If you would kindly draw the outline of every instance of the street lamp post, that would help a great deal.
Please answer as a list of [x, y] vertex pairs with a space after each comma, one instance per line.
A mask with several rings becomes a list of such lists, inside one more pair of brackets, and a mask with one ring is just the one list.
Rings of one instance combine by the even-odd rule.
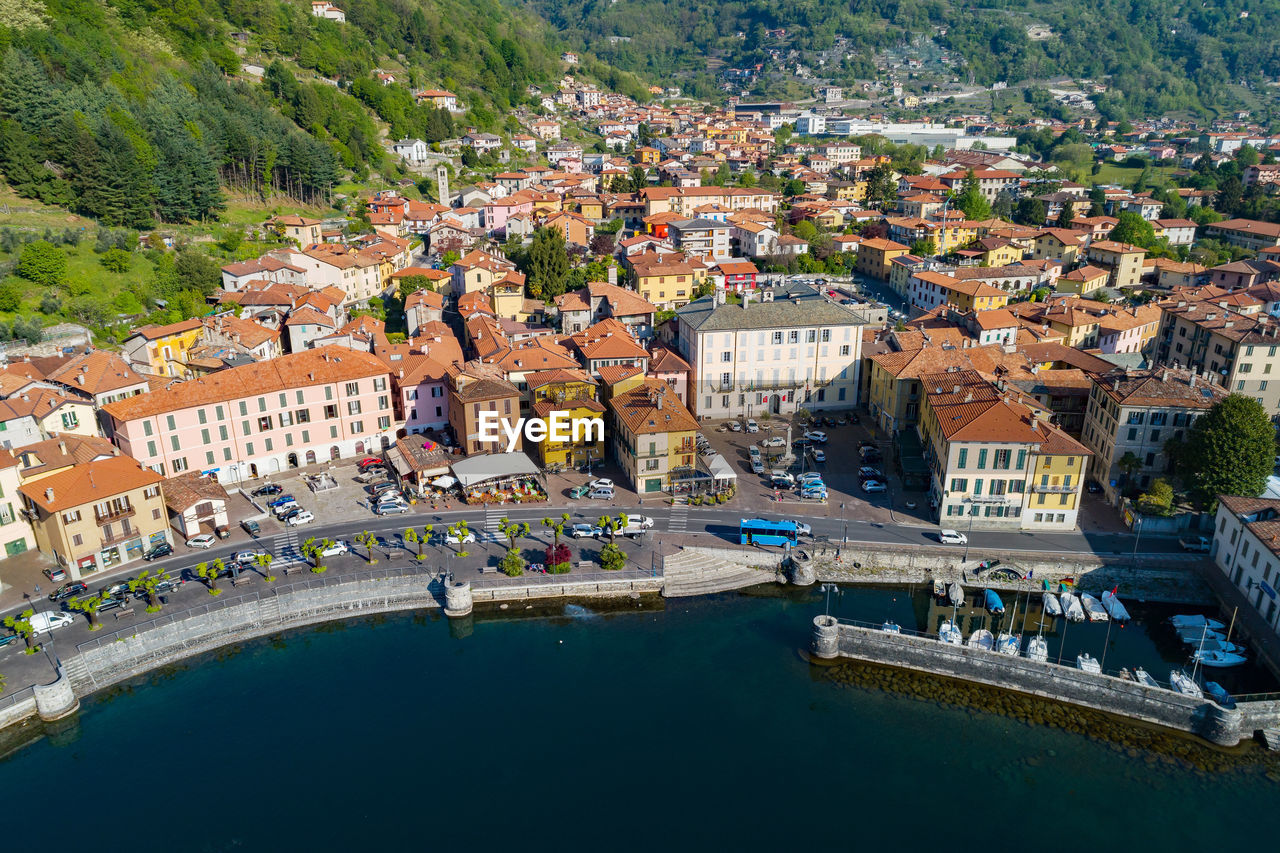
[[822, 584], [820, 588], [826, 595], [826, 616], [830, 618], [830, 603], [832, 591], [838, 595], [842, 592], [836, 583], [827, 582]]
[[971, 498], [965, 498], [962, 503], [968, 505], [969, 515], [969, 522], [967, 531], [964, 551], [962, 559], [962, 563], [967, 563], [967, 558], [969, 547], [969, 537], [971, 536], [974, 516], [976, 515], [976, 510], [977, 506]]
[[841, 510], [842, 532], [842, 544], [847, 545], [847, 521], [845, 515], [845, 504], [843, 501], [840, 505]]
[[1142, 516], [1135, 514], [1135, 520], [1134, 524], [1135, 534], [1135, 542], [1132, 557], [1132, 561], [1135, 568], [1137, 565], [1137, 556], [1142, 524]]

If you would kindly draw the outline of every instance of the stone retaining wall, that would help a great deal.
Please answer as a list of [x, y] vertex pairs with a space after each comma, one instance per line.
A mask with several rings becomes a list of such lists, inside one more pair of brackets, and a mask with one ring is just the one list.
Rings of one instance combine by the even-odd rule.
[[0, 709], [0, 728], [4, 728], [35, 716], [37, 712], [36, 701], [30, 691], [25, 691], [25, 698], [21, 698], [14, 702], [6, 702]]
[[1233, 746], [1259, 729], [1273, 727], [1277, 709], [1247, 707], [1271, 703], [1242, 703], [1238, 710], [1229, 711], [1207, 701], [1109, 676], [1086, 673], [1075, 668], [945, 644], [933, 639], [843, 624], [833, 625], [828, 617], [817, 617], [814, 622], [812, 649], [818, 657], [837, 656], [910, 669], [975, 682], [1135, 719], [1185, 732], [1197, 734], [1218, 745]]

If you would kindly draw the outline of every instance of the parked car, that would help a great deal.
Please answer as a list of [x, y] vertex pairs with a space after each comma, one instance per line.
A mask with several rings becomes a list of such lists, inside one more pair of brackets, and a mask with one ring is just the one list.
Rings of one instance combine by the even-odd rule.
[[297, 514], [290, 517], [287, 522], [288, 525], [294, 527], [309, 523], [315, 520], [314, 514], [309, 511], [302, 511]]
[[265, 552], [260, 551], [249, 550], [236, 552], [233, 557], [233, 561], [245, 566], [251, 566], [256, 565], [256, 558]]
[[860, 452], [861, 460], [865, 463], [879, 462], [882, 458], [881, 452], [878, 448], [872, 447], [862, 448]]
[[217, 538], [221, 540], [225, 540], [230, 538], [230, 531], [228, 527], [224, 525], [225, 526], [216, 526], [214, 529], [214, 533]]
[[855, 425], [860, 424], [860, 419], [857, 413], [848, 413], [848, 422]]
[[126, 596], [130, 592], [129, 585], [135, 578], [130, 578], [126, 580], [118, 581], [100, 589], [97, 593], [105, 598]]
[[751, 468], [753, 473], [762, 475], [766, 472], [762, 461], [759, 456], [753, 456], [751, 459]]
[[600, 527], [583, 523], [573, 524], [570, 529], [570, 533], [573, 539], [586, 538], [595, 538], [600, 536], [602, 532]]
[[939, 542], [943, 544], [950, 544], [963, 545], [967, 544], [967, 536], [951, 529], [943, 529], [939, 531], [938, 538]]
[[52, 602], [58, 602], [83, 593], [88, 591], [88, 586], [82, 582], [74, 581], [60, 587], [49, 594], [48, 599]]
[[749, 456], [754, 457], [759, 457], [762, 455], [761, 451], [758, 446], [752, 445], [748, 447]]
[[74, 623], [74, 617], [71, 613], [48, 611], [33, 613], [28, 620], [32, 627], [32, 633], [37, 636]]
[[773, 437], [761, 440], [760, 443], [763, 447], [771, 448], [784, 447], [786, 446], [786, 438], [779, 436], [775, 436]]
[[257, 537], [260, 533], [260, 526], [256, 520], [246, 519], [241, 522], [242, 529], [251, 536]]
[[55, 583], [64, 581], [68, 578], [66, 572], [60, 568], [51, 568], [43, 570], [43, 572], [48, 579]]
[[1085, 486], [1087, 491], [1092, 494], [1097, 494], [1102, 493], [1103, 489], [1101, 485], [1096, 480], [1090, 479], [1086, 481]]
[[282, 486], [275, 484], [267, 484], [256, 489], [251, 493], [253, 497], [273, 496], [281, 494], [283, 490]]
[[867, 480], [862, 483], [862, 490], [867, 493], [881, 493], [887, 491], [887, 486], [883, 481], [873, 480]]
[[200, 534], [188, 539], [185, 544], [188, 548], [207, 549], [213, 546], [217, 541], [214, 535], [210, 534]]
[[357, 466], [362, 470], [375, 465], [379, 465], [383, 464], [383, 459], [376, 457], [365, 457], [358, 461]]
[[797, 482], [802, 484], [815, 483], [822, 484], [823, 480], [821, 474], [817, 472], [807, 472], [796, 478]]
[[574, 487], [570, 490], [569, 495], [570, 498], [576, 500], [586, 497], [591, 490], [590, 485], [582, 485]]
[[753, 419], [749, 419], [746, 423], [746, 433], [759, 433], [759, 426], [757, 422]]
[[611, 479], [605, 478], [599, 478], [591, 481], [589, 484], [592, 489], [606, 488], [611, 490], [614, 489], [614, 483]]
[[588, 493], [588, 498], [594, 500], [612, 500], [614, 497], [614, 490], [611, 488], [594, 488]]
[[460, 538], [456, 533], [446, 532], [443, 536], [443, 542], [448, 545], [473, 544], [476, 542], [476, 537], [475, 532], [467, 531], [465, 535]]
[[302, 511], [301, 507], [294, 505], [294, 506], [286, 508], [285, 511], [279, 513], [277, 517], [280, 522], [286, 523], [293, 517], [301, 513]]
[[322, 557], [331, 557], [349, 553], [351, 550], [350, 544], [343, 540], [338, 540], [320, 552]]
[[356, 476], [355, 480], [363, 484], [367, 484], [375, 482], [388, 476], [388, 472], [385, 468], [377, 467], [373, 467]]
[[290, 494], [282, 495], [268, 502], [267, 506], [271, 508], [275, 508], [286, 504], [296, 502], [294, 496]]
[[826, 462], [825, 452], [819, 448], [810, 448], [810, 455], [815, 462], [822, 463]]
[[859, 476], [863, 479], [884, 479], [883, 472], [877, 468], [869, 466], [864, 466], [859, 469]]
[[794, 487], [795, 483], [794, 479], [789, 473], [774, 471], [770, 477], [770, 483], [773, 488], [778, 489], [790, 489]]
[[406, 501], [394, 501], [380, 502], [376, 504], [373, 510], [376, 514], [382, 516], [394, 514], [404, 514], [410, 512], [410, 506]]
[[729, 430], [733, 432], [742, 432], [742, 425], [738, 421], [734, 420], [729, 422], [728, 425]]
[[173, 548], [171, 544], [167, 542], [163, 542], [154, 546], [146, 552], [143, 556], [144, 561], [150, 561], [164, 557], [173, 554]]
[[[829, 428], [834, 428], [839, 425], [837, 421], [834, 417], [828, 416], [821, 419], [821, 425], [824, 425]], [[815, 419], [815, 425], [818, 425], [818, 421]]]
[[1183, 551], [1194, 553], [1210, 553], [1212, 543], [1210, 539], [1202, 536], [1195, 536], [1187, 538], [1180, 538], [1178, 542]]
[[279, 520], [283, 520], [291, 513], [301, 508], [295, 501], [291, 501], [273, 508], [273, 511]]
[[0, 637], [0, 648], [16, 643], [22, 640], [21, 634], [11, 633]]
[[824, 486], [816, 485], [801, 490], [800, 497], [805, 500], [822, 500], [824, 501], [828, 499], [828, 491]]
[[812, 530], [809, 524], [801, 522], [796, 522], [797, 534], [803, 536], [812, 536]]
[[128, 600], [125, 595], [110, 597], [101, 599], [97, 609], [99, 613], [105, 612], [123, 607], [127, 604]]
[[828, 439], [825, 432], [815, 430], [806, 432], [803, 436], [805, 439], [818, 444], [825, 444]]
[[645, 529], [649, 529], [653, 527], [655, 522], [652, 517], [641, 515], [627, 515], [627, 529], [636, 528]]

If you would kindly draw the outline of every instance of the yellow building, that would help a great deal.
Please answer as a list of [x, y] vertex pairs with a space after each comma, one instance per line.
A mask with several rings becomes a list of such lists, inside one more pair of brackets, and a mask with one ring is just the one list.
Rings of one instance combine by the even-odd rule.
[[1037, 260], [1053, 260], [1062, 262], [1065, 269], [1073, 266], [1081, 256], [1084, 247], [1090, 236], [1088, 231], [1054, 228], [1048, 228], [1037, 233], [1032, 242], [1031, 258]]
[[109, 569], [139, 559], [151, 546], [168, 541], [168, 516], [160, 484], [163, 477], [127, 456], [114, 456], [74, 466], [35, 481], [25, 483], [18, 489], [31, 516], [37, 546], [77, 580], [98, 571]]
[[988, 237], [979, 239], [968, 244], [967, 248], [979, 252], [979, 260], [982, 266], [989, 267], [1001, 267], [1011, 265], [1022, 260], [1024, 253], [1022, 248], [1006, 238], [998, 237]]
[[893, 258], [909, 253], [909, 246], [886, 239], [877, 238], [863, 241], [859, 246], [856, 262], [856, 268], [859, 273], [870, 276], [886, 282], [890, 276], [890, 263]]
[[[558, 466], [566, 468], [601, 462], [604, 458], [605, 448], [603, 422], [605, 406], [592, 399], [574, 399], [559, 403], [544, 398], [532, 404], [531, 408], [534, 418], [543, 422], [547, 431], [547, 439], [527, 445], [542, 467]], [[582, 428], [575, 432], [572, 425], [591, 420], [599, 421], [600, 427], [595, 430]]]
[[1055, 290], [1060, 293], [1069, 293], [1086, 295], [1091, 294], [1100, 288], [1105, 287], [1110, 275], [1109, 271], [1100, 267], [1085, 265], [1058, 278]]
[[921, 377], [924, 393], [918, 429], [931, 475], [930, 497], [938, 508], [938, 524], [964, 532], [973, 527], [1036, 530], [1075, 530], [1090, 451], [1047, 420], [1050, 413], [1028, 398], [1001, 391], [972, 369], [928, 374]]
[[654, 379], [645, 381], [643, 386], [613, 397], [609, 402], [611, 421], [610, 439], [614, 455], [633, 488], [640, 494], [670, 491], [673, 483], [686, 480], [691, 483], [696, 461], [695, 437], [698, 431], [697, 421], [679, 401], [674, 392], [663, 381]]
[[526, 310], [525, 287], [525, 275], [512, 271], [492, 283], [486, 292], [496, 317], [523, 322], [529, 318], [530, 312]]
[[1145, 250], [1135, 245], [1106, 240], [1091, 242], [1086, 251], [1086, 256], [1090, 264], [1108, 269], [1111, 273], [1109, 283], [1112, 288], [1130, 288], [1138, 286], [1143, 270], [1143, 260], [1146, 254]]
[[186, 362], [189, 350], [199, 345], [203, 335], [203, 323], [198, 317], [163, 326], [147, 326], [137, 329], [123, 344], [123, 354], [134, 368], [153, 375], [181, 378], [186, 377], [188, 370]]
[[667, 310], [674, 309], [691, 301], [695, 289], [706, 276], [706, 268], [696, 267], [677, 255], [660, 256], [647, 254], [627, 259], [633, 274], [636, 291], [641, 297], [660, 309]]

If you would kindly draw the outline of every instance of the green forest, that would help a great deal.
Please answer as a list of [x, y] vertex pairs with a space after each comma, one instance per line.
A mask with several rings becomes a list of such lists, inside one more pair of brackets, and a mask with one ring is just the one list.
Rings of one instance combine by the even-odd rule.
[[[965, 57], [960, 73], [983, 85], [1065, 76], [1099, 79], [1110, 76], [1111, 90], [1099, 106], [1110, 117], [1142, 117], [1180, 111], [1212, 114], [1235, 105], [1228, 84], [1239, 81], [1260, 84], [1263, 77], [1280, 75], [1280, 47], [1273, 38], [1280, 24], [1280, 0], [1219, 0], [1095, 0], [1086, 4], [1061, 0], [980, 0], [849, 0], [835, 3], [810, 0], [774, 3], [763, 0], [627, 0], [526, 0], [575, 43], [620, 68], [658, 79], [680, 79], [690, 94], [711, 98], [716, 84], [707, 67], [710, 56], [732, 68], [763, 64], [766, 71], [777, 68], [768, 51], [795, 51], [807, 62], [844, 35], [852, 50], [840, 68], [825, 67], [820, 73], [843, 81], [874, 76], [873, 56], [882, 49], [906, 44], [916, 35], [933, 35], [940, 45]], [[1056, 36], [1046, 40], [1030, 40], [1025, 29], [1031, 23], [1051, 25]], [[788, 32], [779, 39], [766, 34], [780, 27]], [[768, 84], [753, 94], [769, 95]], [[629, 38], [612, 43], [610, 36]]]

